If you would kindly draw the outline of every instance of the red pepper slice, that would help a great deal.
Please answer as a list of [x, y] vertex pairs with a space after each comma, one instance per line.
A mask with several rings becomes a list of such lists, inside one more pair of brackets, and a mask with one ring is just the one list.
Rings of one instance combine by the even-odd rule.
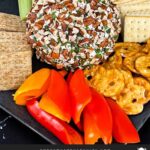
[[93, 113], [92, 113], [85, 108], [84, 113], [83, 111], [84, 121], [83, 125], [84, 131], [84, 143], [87, 144], [95, 144], [101, 136], [101, 133], [99, 128], [98, 127], [97, 122], [96, 124], [95, 120], [93, 116]]
[[43, 126], [51, 132], [61, 141], [65, 144], [83, 144], [83, 139], [81, 135], [74, 129], [68, 124], [65, 122], [55, 117], [54, 116], [47, 113], [40, 108], [39, 105], [38, 101], [35, 99], [31, 100], [26, 103], [26, 106], [29, 112], [33, 117], [36, 120]]
[[83, 126], [83, 113], [82, 113], [80, 118], [80, 122], [76, 123], [77, 128], [81, 131], [83, 132], [84, 131]]
[[57, 71], [64, 77], [66, 76], [68, 72], [64, 70], [59, 70], [61, 71]]
[[60, 73], [56, 72], [55, 70], [51, 70], [50, 81], [48, 89], [48, 92], [44, 95], [40, 101], [40, 108], [49, 113], [63, 120], [63, 121], [70, 122], [71, 118], [71, 108], [69, 92], [69, 88], [65, 80]]
[[117, 142], [122, 143], [136, 143], [140, 142], [140, 139], [138, 133], [135, 128], [134, 126], [128, 117], [125, 113], [116, 102], [115, 103], [112, 99], [108, 98], [107, 97], [107, 101], [111, 109], [112, 114], [113, 118], [113, 136]]
[[[80, 122], [76, 123], [76, 125], [80, 131], [83, 131], [83, 119], [81, 117], [80, 120], [81, 118]], [[69, 85], [69, 83], [70, 81], [73, 75], [73, 74], [74, 73], [70, 72], [67, 77], [67, 80], [66, 80]]]
[[80, 117], [83, 110], [86, 105], [90, 102], [92, 97], [91, 96], [91, 92], [89, 87], [85, 79], [84, 74], [82, 70], [78, 69], [72, 76], [69, 83], [71, 99], [72, 107], [72, 117], [74, 121], [76, 124], [80, 122]]
[[[84, 126], [85, 138], [85, 142], [89, 141], [93, 143], [97, 142], [98, 138], [101, 137], [104, 143], [107, 144], [111, 144], [112, 140], [112, 116], [111, 111], [107, 102], [104, 97], [93, 89], [91, 87], [92, 97], [92, 101], [85, 107], [84, 114], [86, 116], [82, 116], [84, 117]], [[90, 133], [91, 134], [95, 135], [92, 137], [90, 137]], [[95, 129], [92, 128], [96, 127], [95, 128]], [[92, 138], [94, 139], [89, 139]]]
[[68, 75], [67, 80], [66, 79], [67, 83], [69, 83], [73, 75], [73, 73], [71, 71]]

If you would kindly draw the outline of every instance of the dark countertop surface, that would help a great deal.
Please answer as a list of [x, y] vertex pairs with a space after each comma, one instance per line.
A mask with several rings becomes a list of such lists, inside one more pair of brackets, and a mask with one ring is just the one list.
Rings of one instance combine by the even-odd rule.
[[[48, 144], [47, 142], [38, 135], [23, 125], [15, 119], [0, 109], [0, 144]], [[13, 14], [18, 14], [18, 7], [17, 0], [1, 0], [0, 3], [0, 12], [5, 12]], [[149, 119], [140, 131], [141, 141], [142, 144], [150, 144], [150, 119]]]

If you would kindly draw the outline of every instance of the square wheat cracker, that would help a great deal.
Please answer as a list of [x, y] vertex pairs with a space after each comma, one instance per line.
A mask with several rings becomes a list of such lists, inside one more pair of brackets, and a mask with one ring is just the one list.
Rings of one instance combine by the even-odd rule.
[[23, 21], [21, 21], [20, 17], [15, 15], [3, 13], [0, 13], [0, 31], [6, 31], [21, 32], [25, 32], [26, 30], [26, 23]]
[[142, 16], [143, 17], [139, 16], [127, 16], [125, 17], [124, 32], [124, 41], [127, 42], [141, 42], [139, 43], [146, 42], [150, 37], [150, 16], [144, 16], [146, 17]]
[[1, 69], [0, 78], [0, 89], [1, 91], [17, 89], [32, 72], [32, 51], [23, 51], [21, 52], [10, 52], [6, 53], [4, 52], [0, 52], [0, 71]]

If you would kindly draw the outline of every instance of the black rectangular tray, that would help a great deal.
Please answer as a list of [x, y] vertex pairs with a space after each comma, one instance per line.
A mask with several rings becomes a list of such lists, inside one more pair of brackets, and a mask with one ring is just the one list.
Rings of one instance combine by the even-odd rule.
[[[23, 124], [45, 139], [47, 141], [52, 144], [62, 144], [53, 134], [49, 132], [31, 117], [27, 111], [25, 107], [19, 106], [16, 105], [13, 100], [12, 94], [16, 93], [14, 92], [16, 91], [3, 91], [5, 92], [0, 91], [0, 108], [2, 109], [15, 118]], [[150, 103], [149, 103], [145, 105], [144, 110], [141, 114], [134, 116], [130, 117], [132, 121], [138, 130], [143, 126], [146, 121], [150, 116]], [[0, 1], [0, 12], [2, 12], [14, 14], [18, 15], [18, 7], [17, 0], [9, 1], [11, 0], [4, 0]], [[35, 56], [33, 56], [33, 72], [40, 69], [40, 68], [47, 67], [49, 68], [51, 66], [44, 64], [46, 63], [42, 63], [35, 58]]]
[[[53, 134], [49, 132], [37, 122], [30, 116], [25, 107], [19, 106], [14, 103], [12, 95], [13, 93], [14, 95], [15, 91], [1, 91], [0, 94], [0, 108], [2, 109], [15, 118], [29, 128], [38, 134], [42, 137], [47, 141], [52, 144], [61, 144], [61, 143]], [[144, 110], [141, 114], [133, 116], [130, 116], [130, 118], [134, 124], [138, 131], [143, 126], [146, 121], [150, 116], [150, 103], [149, 103], [145, 105]], [[35, 56], [33, 56], [33, 72], [34, 72], [39, 69], [45, 67], [50, 68], [50, 66], [45, 64], [46, 63], [41, 63], [41, 62], [37, 60]]]
[[[12, 95], [16, 92], [14, 91], [1, 91], [0, 94], [0, 108], [5, 111], [9, 114], [15, 118], [23, 124], [32, 130], [36, 133], [38, 134], [47, 141], [52, 144], [62, 144], [53, 134], [48, 131], [32, 118], [28, 112], [27, 113], [26, 107], [19, 106], [15, 104], [13, 100], [13, 96]], [[144, 110], [141, 114], [133, 116], [130, 116], [130, 118], [137, 129], [139, 131], [146, 121], [150, 116], [150, 103], [149, 103], [145, 105]], [[35, 55], [34, 54], [32, 61], [33, 59], [33, 72], [34, 72], [42, 68], [47, 67], [45, 68], [50, 68], [50, 66], [44, 63], [42, 63], [36, 59]]]

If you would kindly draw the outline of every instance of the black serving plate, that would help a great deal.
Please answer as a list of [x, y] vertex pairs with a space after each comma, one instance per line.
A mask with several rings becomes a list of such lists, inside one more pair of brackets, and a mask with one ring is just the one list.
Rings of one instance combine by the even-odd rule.
[[[14, 92], [16, 91], [1, 91], [0, 94], [0, 108], [2, 109], [15, 118], [29, 128], [38, 134], [42, 137], [47, 141], [52, 144], [61, 144], [61, 143], [53, 134], [49, 132], [37, 122], [30, 116], [25, 107], [19, 106], [16, 105], [13, 100], [12, 94], [16, 93]], [[143, 126], [146, 121], [150, 116], [150, 103], [149, 103], [145, 105], [144, 110], [141, 114], [133, 116], [130, 117], [130, 118], [134, 124], [138, 131]], [[41, 62], [37, 60], [35, 56], [33, 56], [33, 72], [34, 72], [44, 67], [49, 68], [49, 65], [44, 64], [46, 63], [41, 63]]]
[[[47, 141], [52, 144], [61, 144], [61, 143], [53, 134], [48, 131], [43, 127], [36, 121], [34, 120], [28, 112], [26, 108], [26, 107], [16, 105], [13, 100], [13, 96], [12, 95], [16, 92], [14, 91], [0, 91], [0, 108], [12, 116], [26, 126], [38, 134], [42, 137]], [[33, 56], [33, 72], [34, 72], [44, 67], [49, 68], [50, 66], [37, 60], [35, 56]]]
[[[49, 132], [31, 117], [27, 111], [25, 107], [19, 106], [16, 105], [13, 100], [12, 94], [16, 93], [14, 92], [16, 91], [1, 91], [0, 94], [0, 108], [15, 118], [23, 124], [45, 139], [47, 141], [52, 144], [62, 144], [53, 134]], [[146, 121], [150, 116], [150, 103], [149, 103], [145, 105], [144, 110], [141, 114], [134, 116], [130, 117], [130, 118], [138, 130], [143, 126]], [[17, 0], [9, 1], [11, 0], [1, 0], [0, 3], [0, 12], [10, 13], [18, 15], [18, 9]], [[50, 68], [50, 66], [37, 60], [35, 56], [33, 56], [33, 72], [34, 72], [44, 67]]]

